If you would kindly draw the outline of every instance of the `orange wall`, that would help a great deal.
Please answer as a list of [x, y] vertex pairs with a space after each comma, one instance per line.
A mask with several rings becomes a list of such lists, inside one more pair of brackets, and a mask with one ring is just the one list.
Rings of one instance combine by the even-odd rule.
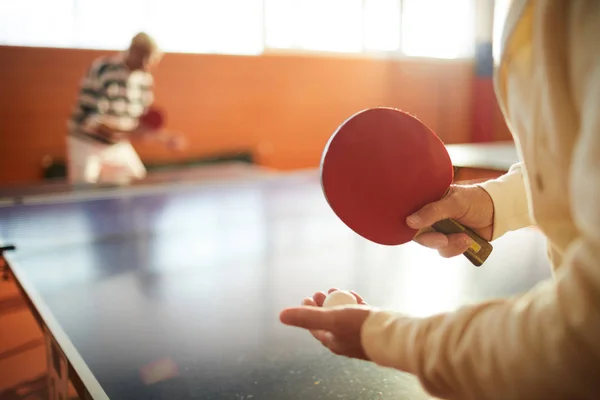
[[[470, 136], [472, 63], [428, 60], [392, 60], [336, 57], [275, 55], [255, 57], [173, 54], [167, 54], [155, 73], [157, 103], [168, 111], [168, 127], [186, 132], [190, 146], [184, 153], [176, 154], [156, 145], [137, 145], [144, 161], [169, 161], [200, 156], [226, 150], [250, 148], [260, 150], [260, 163], [274, 168], [287, 169], [317, 166], [323, 146], [338, 124], [353, 113], [363, 108], [384, 105], [402, 108], [420, 117], [447, 143], [469, 142]], [[66, 122], [76, 96], [80, 78], [94, 58], [103, 52], [78, 50], [0, 47], [0, 184], [35, 181], [39, 179], [41, 158], [45, 155], [64, 156]], [[500, 118], [497, 136], [500, 140], [507, 136]]]

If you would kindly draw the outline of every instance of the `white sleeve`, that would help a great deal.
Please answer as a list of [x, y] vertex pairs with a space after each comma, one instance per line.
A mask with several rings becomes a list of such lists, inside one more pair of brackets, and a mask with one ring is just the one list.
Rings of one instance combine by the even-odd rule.
[[[415, 374], [431, 394], [442, 398], [467, 400], [546, 399], [596, 399], [600, 390], [600, 113], [600, 53], [598, 43], [600, 36], [600, 0], [571, 0], [568, 7], [571, 20], [569, 33], [573, 41], [566, 55], [573, 78], [569, 83], [578, 117], [578, 132], [570, 133], [576, 137], [570, 168], [570, 186], [565, 188], [570, 198], [572, 213], [579, 235], [567, 248], [555, 276], [555, 281], [543, 282], [523, 295], [466, 306], [455, 312], [419, 319], [402, 316], [386, 311], [372, 311], [362, 327], [362, 342], [366, 353], [375, 363]], [[519, 181], [514, 170], [499, 181], [498, 185]], [[512, 212], [502, 210], [508, 202], [500, 201], [500, 213], [511, 216]], [[520, 225], [515, 223], [506, 225], [504, 229]], [[503, 194], [495, 194], [497, 200], [503, 198]], [[518, 203], [513, 209], [522, 209]]]
[[491, 196], [494, 206], [494, 215], [492, 240], [496, 239], [508, 232], [520, 229], [534, 224], [530, 216], [529, 207], [524, 179], [523, 166], [520, 162], [513, 165], [507, 173], [496, 179], [491, 180], [478, 184]]

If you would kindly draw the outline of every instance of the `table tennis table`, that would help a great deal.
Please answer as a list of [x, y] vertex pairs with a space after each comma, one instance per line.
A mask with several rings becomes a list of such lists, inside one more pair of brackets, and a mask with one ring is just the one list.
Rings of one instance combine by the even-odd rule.
[[522, 292], [549, 276], [543, 236], [528, 228], [505, 236], [494, 243], [495, 250], [483, 267], [475, 268], [463, 257], [443, 260], [437, 253], [412, 243], [396, 247], [378, 246], [357, 236], [337, 219], [324, 200], [316, 170], [216, 182], [176, 183], [145, 187], [120, 188], [78, 198], [72, 193], [0, 208], [0, 238], [4, 246], [14, 245], [16, 250], [4, 252], [9, 271], [19, 285], [47, 338], [48, 380], [52, 399], [66, 399], [67, 383], [71, 381], [81, 399], [429, 399], [415, 378], [394, 370], [331, 355], [306, 332], [281, 325], [278, 319], [279, 311], [318, 290], [337, 287], [357, 290], [372, 304], [419, 316], [455, 309], [465, 303]]

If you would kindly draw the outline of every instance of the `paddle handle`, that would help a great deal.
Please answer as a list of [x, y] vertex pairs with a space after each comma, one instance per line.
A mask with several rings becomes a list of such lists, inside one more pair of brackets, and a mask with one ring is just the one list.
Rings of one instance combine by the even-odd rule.
[[470, 248], [462, 254], [474, 265], [478, 267], [484, 263], [493, 250], [493, 246], [487, 241], [472, 230], [451, 219], [445, 219], [435, 223], [432, 227], [438, 232], [448, 235], [450, 234], [463, 233], [467, 234], [472, 240]]

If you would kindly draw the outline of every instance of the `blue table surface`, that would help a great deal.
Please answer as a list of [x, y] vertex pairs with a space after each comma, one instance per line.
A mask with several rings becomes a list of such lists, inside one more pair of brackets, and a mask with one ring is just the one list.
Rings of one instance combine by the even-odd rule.
[[[413, 243], [394, 247], [378, 246], [357, 236], [338, 220], [326, 204], [316, 176], [299, 174], [270, 179], [216, 185], [204, 184], [169, 187], [150, 193], [124, 191], [113, 196], [0, 208], [0, 239], [18, 247], [9, 257], [11, 267], [94, 398], [138, 399], [428, 399], [414, 377], [369, 363], [331, 355], [306, 332], [281, 325], [278, 312], [316, 291], [336, 287], [358, 290], [371, 304], [419, 316], [452, 310], [466, 303], [524, 291], [549, 275], [542, 235], [528, 229], [512, 233], [494, 242], [495, 251], [483, 266], [475, 269], [464, 257], [446, 259]], [[143, 380], [141, 370], [159, 360], [167, 360], [177, 367], [172, 376], [151, 384]]]

